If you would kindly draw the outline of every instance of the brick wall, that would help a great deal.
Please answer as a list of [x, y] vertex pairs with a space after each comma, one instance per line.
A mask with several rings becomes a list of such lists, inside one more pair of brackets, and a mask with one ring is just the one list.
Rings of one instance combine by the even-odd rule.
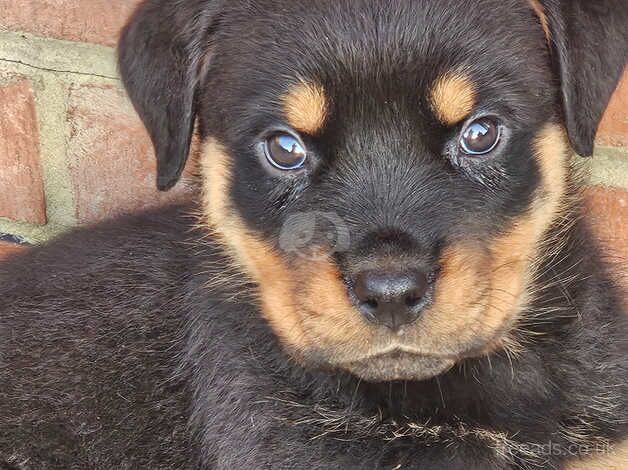
[[140, 0], [0, 0], [0, 141], [0, 238], [33, 242], [44, 241], [75, 225], [91, 223], [129, 210], [159, 204], [178, 197], [189, 189], [189, 180], [169, 193], [158, 193], [155, 188], [155, 163], [149, 138], [127, 99], [117, 74], [114, 49], [119, 31]]
[[[51, 238], [71, 226], [89, 223], [129, 210], [156, 204], [178, 197], [189, 189], [189, 181], [185, 181], [171, 193], [158, 193], [155, 189], [153, 151], [146, 133], [125, 96], [116, 69], [114, 47], [119, 30], [139, 0], [0, 0], [0, 178], [0, 251], [16, 248], [1, 241], [17, 239], [36, 243]], [[595, 158], [591, 160], [591, 185], [589, 203], [601, 236], [608, 241], [616, 257], [628, 260], [628, 78], [625, 77], [617, 91], [600, 130]]]

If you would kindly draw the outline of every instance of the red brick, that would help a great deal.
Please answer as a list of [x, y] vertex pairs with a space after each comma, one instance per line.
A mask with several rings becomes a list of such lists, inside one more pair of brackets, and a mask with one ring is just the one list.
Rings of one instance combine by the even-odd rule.
[[90, 42], [108, 45], [115, 45], [120, 30], [126, 20], [140, 0], [0, 0], [0, 28], [16, 31], [24, 31], [44, 36], [75, 41]]
[[74, 192], [76, 216], [80, 223], [92, 222], [118, 214], [161, 204], [181, 197], [189, 188], [183, 180], [169, 193], [157, 192], [156, 187], [156, 165], [152, 145], [144, 128], [122, 91], [112, 87], [75, 85], [69, 89], [68, 128], [68, 160]]
[[15, 77], [12, 81], [0, 86], [0, 154], [0, 216], [23, 222], [42, 224], [46, 221], [44, 192], [39, 147], [39, 138], [33, 90], [28, 80], [22, 77]]
[[620, 261], [624, 261], [628, 260], [628, 190], [616, 188], [606, 188], [597, 186], [589, 189], [587, 194], [588, 198], [587, 202], [590, 209], [589, 213], [596, 233], [608, 249], [611, 259], [616, 259]]
[[9, 255], [25, 249], [27, 248], [22, 245], [7, 242], [0, 241], [0, 261], [7, 257]]
[[616, 90], [607, 109], [599, 129], [597, 138], [599, 143], [604, 145], [619, 146], [623, 147], [628, 146], [628, 72], [626, 72]]

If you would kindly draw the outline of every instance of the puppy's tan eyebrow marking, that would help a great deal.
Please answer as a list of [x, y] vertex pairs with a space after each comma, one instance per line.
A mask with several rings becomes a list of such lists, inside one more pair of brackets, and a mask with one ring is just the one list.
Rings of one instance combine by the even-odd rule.
[[551, 44], [551, 33], [547, 16], [544, 7], [539, 0], [527, 0], [530, 6], [538, 18], [545, 35], [548, 44]]
[[476, 90], [474, 84], [468, 76], [460, 72], [447, 72], [436, 80], [431, 88], [429, 97], [431, 106], [434, 113], [441, 123], [449, 126], [454, 125], [465, 119], [471, 112], [476, 102]]
[[314, 83], [302, 81], [290, 87], [282, 99], [283, 107], [289, 125], [298, 131], [313, 135], [321, 131], [325, 123], [328, 111], [328, 100], [325, 91], [322, 86]]

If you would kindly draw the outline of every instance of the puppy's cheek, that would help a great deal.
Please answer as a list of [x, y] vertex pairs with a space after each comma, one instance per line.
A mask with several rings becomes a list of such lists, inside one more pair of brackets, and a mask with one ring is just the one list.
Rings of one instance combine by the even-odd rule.
[[258, 299], [263, 315], [283, 344], [288, 348], [297, 352], [307, 349], [308, 341], [305, 336], [301, 320], [295, 307], [295, 279], [284, 259], [275, 249], [273, 244], [250, 231], [239, 216], [229, 198], [232, 182], [231, 159], [222, 145], [210, 138], [204, 145], [201, 160], [201, 169], [204, 179], [203, 205], [207, 225], [213, 233], [215, 240], [223, 245], [225, 251], [236, 265], [238, 271], [246, 273], [259, 286]]
[[542, 176], [539, 189], [530, 209], [513, 220], [510, 225], [502, 234], [483, 246], [462, 245], [449, 247], [441, 257], [441, 274], [435, 291], [434, 302], [417, 327], [429, 332], [430, 336], [425, 338], [431, 349], [436, 349], [440, 343], [440, 353], [455, 353], [455, 349], [486, 352], [506, 346], [513, 346], [511, 331], [528, 301], [530, 288], [538, 260], [541, 256], [544, 235], [563, 212], [566, 190], [567, 161], [568, 149], [564, 132], [559, 126], [548, 125], [536, 136], [534, 154]]
[[486, 250], [479, 246], [462, 243], [448, 247], [441, 256], [439, 280], [436, 285], [432, 304], [423, 314], [416, 327], [422, 334], [425, 348], [435, 353], [457, 354], [462, 344], [473, 342], [479, 333], [481, 316], [486, 309], [485, 300], [490, 288], [490, 258]]
[[298, 269], [298, 275], [302, 282], [303, 289], [298, 300], [300, 308], [303, 312], [303, 323], [308, 335], [319, 349], [324, 349], [323, 354], [334, 356], [327, 359], [332, 362], [340, 357], [359, 356], [368, 352], [374, 330], [351, 303], [347, 290], [336, 263], [325, 257], [321, 257], [315, 261], [304, 264]]
[[537, 135], [534, 145], [534, 155], [541, 173], [541, 183], [531, 207], [528, 212], [514, 220], [509, 231], [494, 241], [491, 246], [492, 260], [491, 299], [486, 316], [486, 324], [492, 327], [507, 321], [510, 326], [516, 322], [520, 313], [531, 299], [531, 284], [543, 258], [545, 249], [543, 242], [551, 226], [559, 220], [567, 209], [567, 181], [569, 148], [564, 130], [558, 125], [548, 124]]
[[210, 139], [205, 143], [201, 161], [201, 168], [204, 179], [204, 210], [208, 227], [236, 265], [238, 271], [246, 273], [258, 286], [257, 294], [261, 312], [284, 348], [297, 360], [333, 362], [335, 356], [357, 352], [355, 338], [367, 338], [370, 333], [349, 301], [346, 290], [336, 265], [322, 253], [311, 253], [311, 258], [290, 257], [276, 249], [274, 244], [248, 229], [230, 200], [232, 182], [231, 159], [226, 150], [217, 141]]

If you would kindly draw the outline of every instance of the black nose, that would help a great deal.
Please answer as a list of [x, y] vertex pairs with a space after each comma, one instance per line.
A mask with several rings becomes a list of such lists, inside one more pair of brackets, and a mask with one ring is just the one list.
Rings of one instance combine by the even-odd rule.
[[353, 277], [353, 290], [357, 299], [358, 307], [367, 319], [375, 323], [381, 324], [395, 331], [404, 325], [410, 324], [416, 320], [427, 303], [428, 292], [430, 284], [428, 274], [418, 271], [391, 272], [387, 271], [370, 270], [359, 273]]

